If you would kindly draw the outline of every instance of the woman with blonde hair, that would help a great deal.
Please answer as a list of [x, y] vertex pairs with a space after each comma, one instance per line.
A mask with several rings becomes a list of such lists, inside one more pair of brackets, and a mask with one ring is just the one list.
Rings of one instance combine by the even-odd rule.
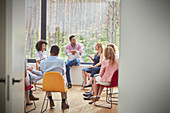
[[103, 87], [99, 87], [97, 84], [105, 85], [106, 86], [110, 86], [112, 77], [115, 71], [118, 70], [118, 65], [119, 61], [118, 60], [115, 56], [115, 55], [114, 51], [112, 47], [106, 47], [104, 51], [104, 55], [105, 59], [102, 63], [102, 66], [99, 74], [94, 81], [94, 95], [89, 98], [93, 101], [91, 102], [98, 101], [100, 98], [100, 96], [103, 90]]
[[106, 47], [112, 47], [114, 51], [115, 57], [118, 58], [119, 58], [119, 54], [118, 56], [116, 49], [116, 45], [111, 43], [110, 43], [106, 45], [108, 46]]
[[[95, 74], [99, 73], [102, 61], [103, 61], [103, 55], [104, 57], [103, 53], [103, 50], [102, 43], [98, 43], [95, 45], [95, 49], [97, 52], [94, 57], [93, 59], [90, 55], [88, 56], [93, 62], [93, 66], [91, 66], [88, 68], [84, 68], [82, 71], [82, 76], [84, 81], [83, 88], [87, 87], [91, 87], [92, 85], [93, 78], [94, 74]], [[86, 77], [88, 77], [90, 79], [88, 83], [87, 84]]]

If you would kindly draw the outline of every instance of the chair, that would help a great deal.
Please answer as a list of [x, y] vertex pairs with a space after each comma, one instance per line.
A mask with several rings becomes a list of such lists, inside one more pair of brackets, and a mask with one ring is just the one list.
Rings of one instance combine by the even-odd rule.
[[36, 70], [39, 70], [40, 71], [38, 67], [38, 63], [37, 65], [38, 62], [36, 60]]
[[111, 105], [110, 107], [99, 105], [96, 104], [96, 102], [94, 102], [94, 105], [98, 107], [102, 107], [106, 108], [111, 109], [112, 107], [112, 104], [115, 104], [117, 105], [117, 103], [114, 103], [119, 101], [115, 101], [111, 99], [116, 98], [118, 97], [113, 97], [114, 94], [118, 94], [117, 93], [113, 93], [113, 87], [117, 87], [118, 85], [118, 71], [117, 69], [113, 75], [110, 86], [106, 86], [98, 84], [98, 86], [102, 87], [106, 87], [107, 88], [106, 93], [106, 101], [109, 105], [110, 103]]
[[[46, 111], [48, 103], [48, 99], [48, 98], [46, 99], [47, 95], [47, 92], [65, 92], [67, 91], [67, 87], [65, 87], [64, 80], [61, 74], [57, 72], [46, 72], [43, 77], [43, 81], [42, 88], [43, 91], [47, 91], [46, 92], [43, 103], [41, 110], [41, 113], [45, 111]], [[43, 110], [43, 107], [46, 100], [47, 102], [45, 110]], [[57, 100], [60, 101], [62, 100]]]

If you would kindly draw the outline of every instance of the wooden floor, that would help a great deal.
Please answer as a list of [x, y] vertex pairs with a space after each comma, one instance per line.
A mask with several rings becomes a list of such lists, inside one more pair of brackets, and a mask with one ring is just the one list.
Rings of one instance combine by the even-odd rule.
[[[82, 91], [80, 86], [73, 86], [72, 88], [68, 90], [67, 94], [68, 96], [67, 100], [70, 107], [69, 109], [65, 110], [65, 113], [117, 113], [117, 105], [113, 105], [112, 109], [103, 108], [99, 107], [95, 107], [92, 103], [92, 105], [88, 104], [89, 101], [88, 100], [84, 100], [83, 97], [84, 97], [83, 94], [85, 91], [89, 91], [87, 90], [89, 89], [83, 90]], [[41, 108], [45, 94], [45, 92], [38, 88], [37, 90], [33, 92], [34, 96], [39, 97], [39, 100], [37, 101], [35, 101], [37, 107], [36, 110], [35, 110], [29, 113], [40, 113], [41, 109]], [[48, 105], [47, 109], [45, 113], [62, 113], [61, 106], [61, 101], [55, 101], [55, 105], [54, 109], [50, 109], [49, 104]], [[96, 102], [99, 104], [106, 105], [108, 105], [105, 101], [105, 90], [102, 94], [100, 101]], [[53, 99], [61, 99], [61, 94], [58, 92], [54, 92], [53, 95]], [[26, 109], [27, 110], [31, 109], [33, 106], [32, 104], [31, 106], [27, 106]], [[115, 87], [113, 92], [117, 92], [117, 87], [116, 89]], [[117, 95], [116, 95], [114, 96], [119, 96]]]

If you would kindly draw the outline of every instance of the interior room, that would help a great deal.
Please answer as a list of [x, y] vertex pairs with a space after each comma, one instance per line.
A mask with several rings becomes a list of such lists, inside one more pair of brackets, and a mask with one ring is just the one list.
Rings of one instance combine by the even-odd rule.
[[160, 1], [156, 0], [141, 1], [135, 0], [1, 0], [0, 7], [0, 12], [1, 16], [0, 21], [0, 35], [1, 39], [0, 44], [0, 68], [0, 113], [36, 113], [40, 112], [53, 113], [140, 113], [170, 113], [169, 103], [170, 87], [169, 89], [170, 72], [169, 68], [170, 60], [169, 62], [170, 28], [170, 15], [169, 10], [170, 6], [170, 2], [165, 0]]

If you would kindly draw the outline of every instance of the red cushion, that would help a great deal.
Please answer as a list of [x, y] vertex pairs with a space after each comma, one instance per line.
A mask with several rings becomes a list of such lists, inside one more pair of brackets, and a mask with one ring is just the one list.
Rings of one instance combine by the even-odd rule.
[[113, 75], [112, 78], [110, 86], [106, 86], [99, 84], [97, 85], [100, 86], [109, 88], [112, 87], [117, 87], [118, 85], [118, 70], [116, 70]]

